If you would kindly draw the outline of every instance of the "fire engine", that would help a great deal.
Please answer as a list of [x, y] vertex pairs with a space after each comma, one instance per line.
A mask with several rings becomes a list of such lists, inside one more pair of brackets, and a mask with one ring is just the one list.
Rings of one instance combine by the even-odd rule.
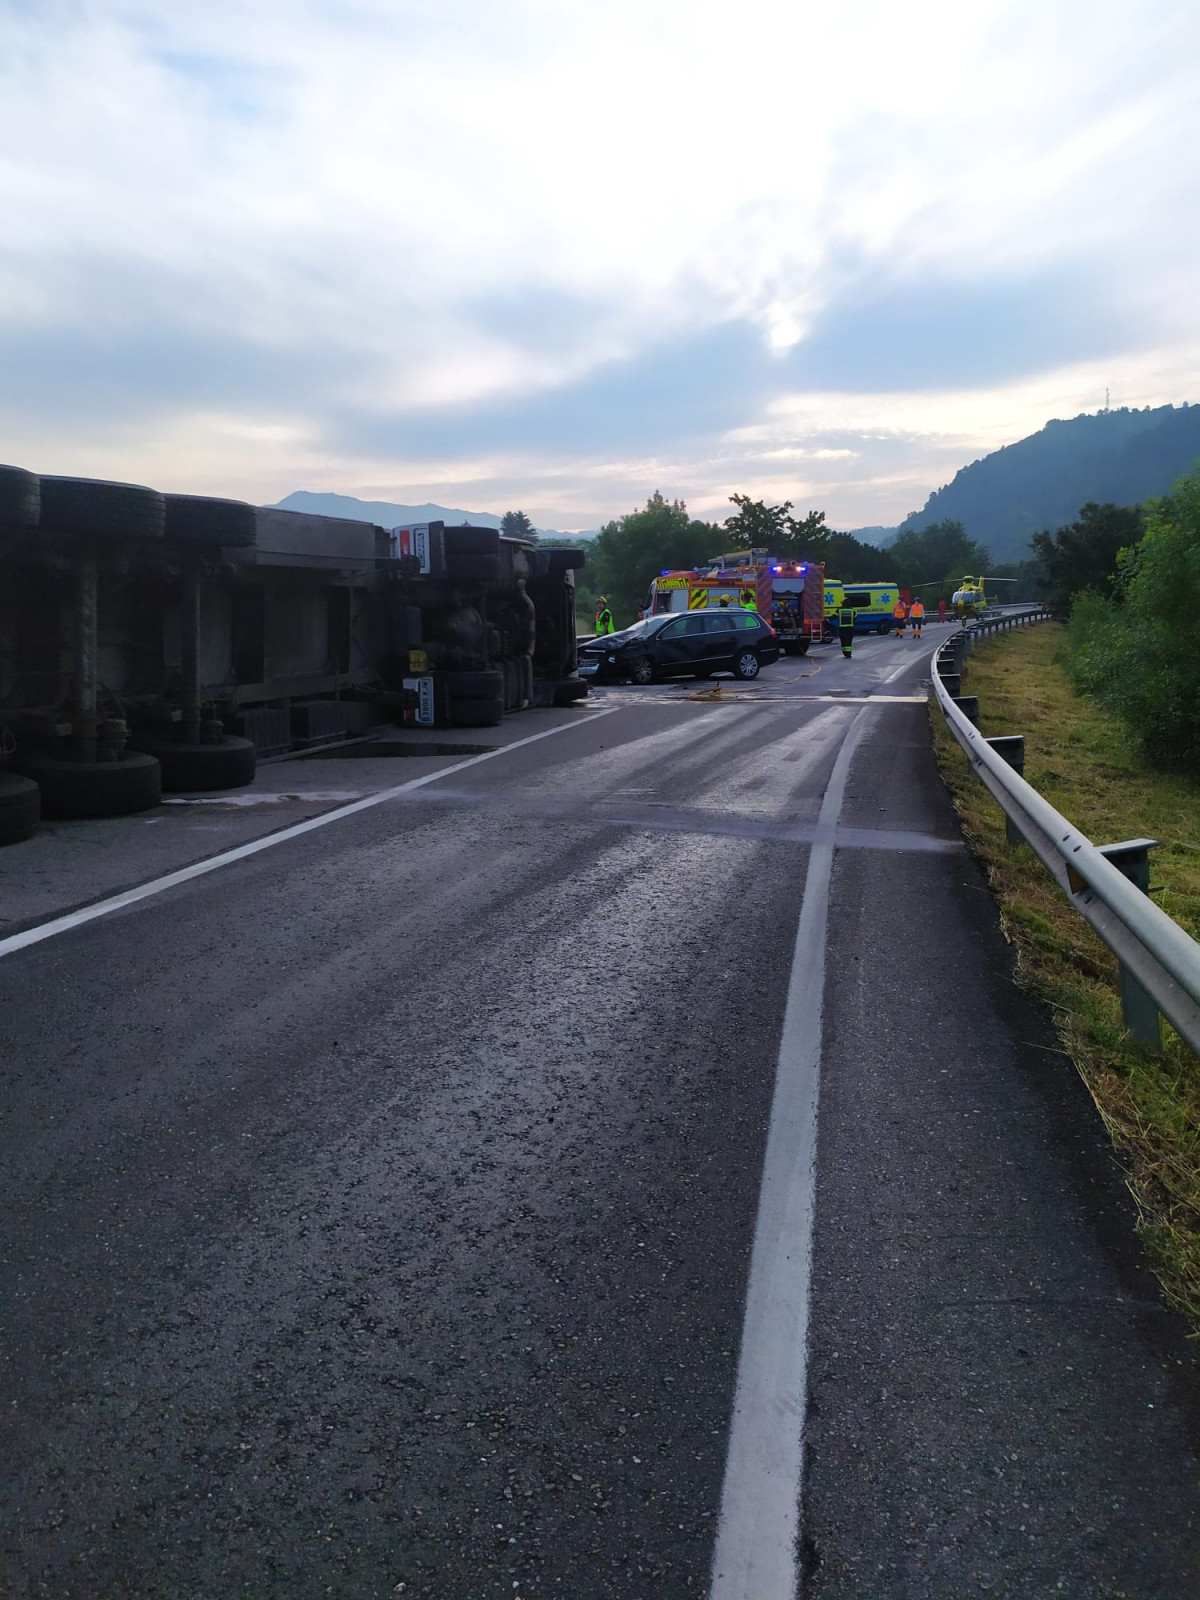
[[819, 563], [787, 562], [771, 557], [765, 549], [754, 549], [715, 556], [707, 566], [688, 570], [665, 571], [652, 581], [643, 613], [648, 616], [664, 612], [697, 610], [724, 605], [751, 608], [772, 625], [786, 654], [805, 654], [813, 642], [822, 642], [824, 612], [824, 567]]

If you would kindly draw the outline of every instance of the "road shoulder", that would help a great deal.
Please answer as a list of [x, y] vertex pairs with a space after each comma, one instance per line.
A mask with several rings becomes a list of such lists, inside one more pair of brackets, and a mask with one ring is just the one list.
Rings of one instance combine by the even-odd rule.
[[[1077, 1594], [1182, 1597], [1196, 1594], [1196, 1372], [1178, 1320], [1166, 1310], [1136, 1252], [1130, 1204], [1093, 1107], [1039, 1008], [1016, 990], [994, 907], [978, 867], [964, 856], [843, 852], [835, 865], [820, 1118], [805, 1508], [807, 1591], [812, 1597]], [[874, 826], [955, 825], [934, 768], [922, 709], [895, 710], [882, 737], [864, 748], [852, 779], [845, 821]]]

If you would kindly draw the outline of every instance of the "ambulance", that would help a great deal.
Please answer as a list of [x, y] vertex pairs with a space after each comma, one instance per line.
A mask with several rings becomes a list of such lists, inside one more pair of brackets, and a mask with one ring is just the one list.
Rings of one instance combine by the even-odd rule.
[[899, 598], [899, 587], [893, 583], [844, 584], [836, 580], [826, 579], [824, 586], [824, 613], [826, 621], [826, 637], [831, 637], [837, 628], [837, 614], [844, 608], [850, 608], [854, 613], [854, 624], [856, 632], [890, 633], [892, 626], [893, 610]]

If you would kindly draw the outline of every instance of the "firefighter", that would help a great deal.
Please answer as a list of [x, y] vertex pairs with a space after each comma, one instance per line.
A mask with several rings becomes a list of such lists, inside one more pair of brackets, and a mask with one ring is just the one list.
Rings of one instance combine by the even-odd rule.
[[740, 606], [745, 610], [753, 611], [757, 609], [755, 592], [748, 590], [742, 590], [740, 597]]
[[902, 599], [898, 598], [893, 608], [892, 617], [893, 631], [900, 637], [904, 637], [908, 614], [908, 610]]
[[913, 637], [918, 639], [922, 637], [922, 626], [925, 614], [923, 602], [918, 598], [913, 601], [909, 614], [912, 623]]
[[838, 634], [843, 657], [847, 659], [851, 658], [854, 633], [854, 610], [850, 607], [842, 607], [838, 613]]
[[597, 637], [615, 632], [613, 617], [606, 598], [602, 596], [598, 599], [595, 615], [595, 630]]

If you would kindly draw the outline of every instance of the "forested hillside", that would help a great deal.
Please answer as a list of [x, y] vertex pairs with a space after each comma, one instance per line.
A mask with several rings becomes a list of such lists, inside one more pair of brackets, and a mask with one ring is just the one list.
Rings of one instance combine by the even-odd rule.
[[1086, 502], [1131, 506], [1165, 493], [1200, 457], [1200, 405], [1139, 410], [1125, 408], [1048, 422], [1039, 432], [991, 454], [960, 470], [949, 485], [933, 493], [922, 510], [905, 519], [904, 527], [919, 529], [950, 518], [962, 523], [972, 538], [988, 547], [993, 564], [1026, 558], [1033, 533], [1071, 522]]

